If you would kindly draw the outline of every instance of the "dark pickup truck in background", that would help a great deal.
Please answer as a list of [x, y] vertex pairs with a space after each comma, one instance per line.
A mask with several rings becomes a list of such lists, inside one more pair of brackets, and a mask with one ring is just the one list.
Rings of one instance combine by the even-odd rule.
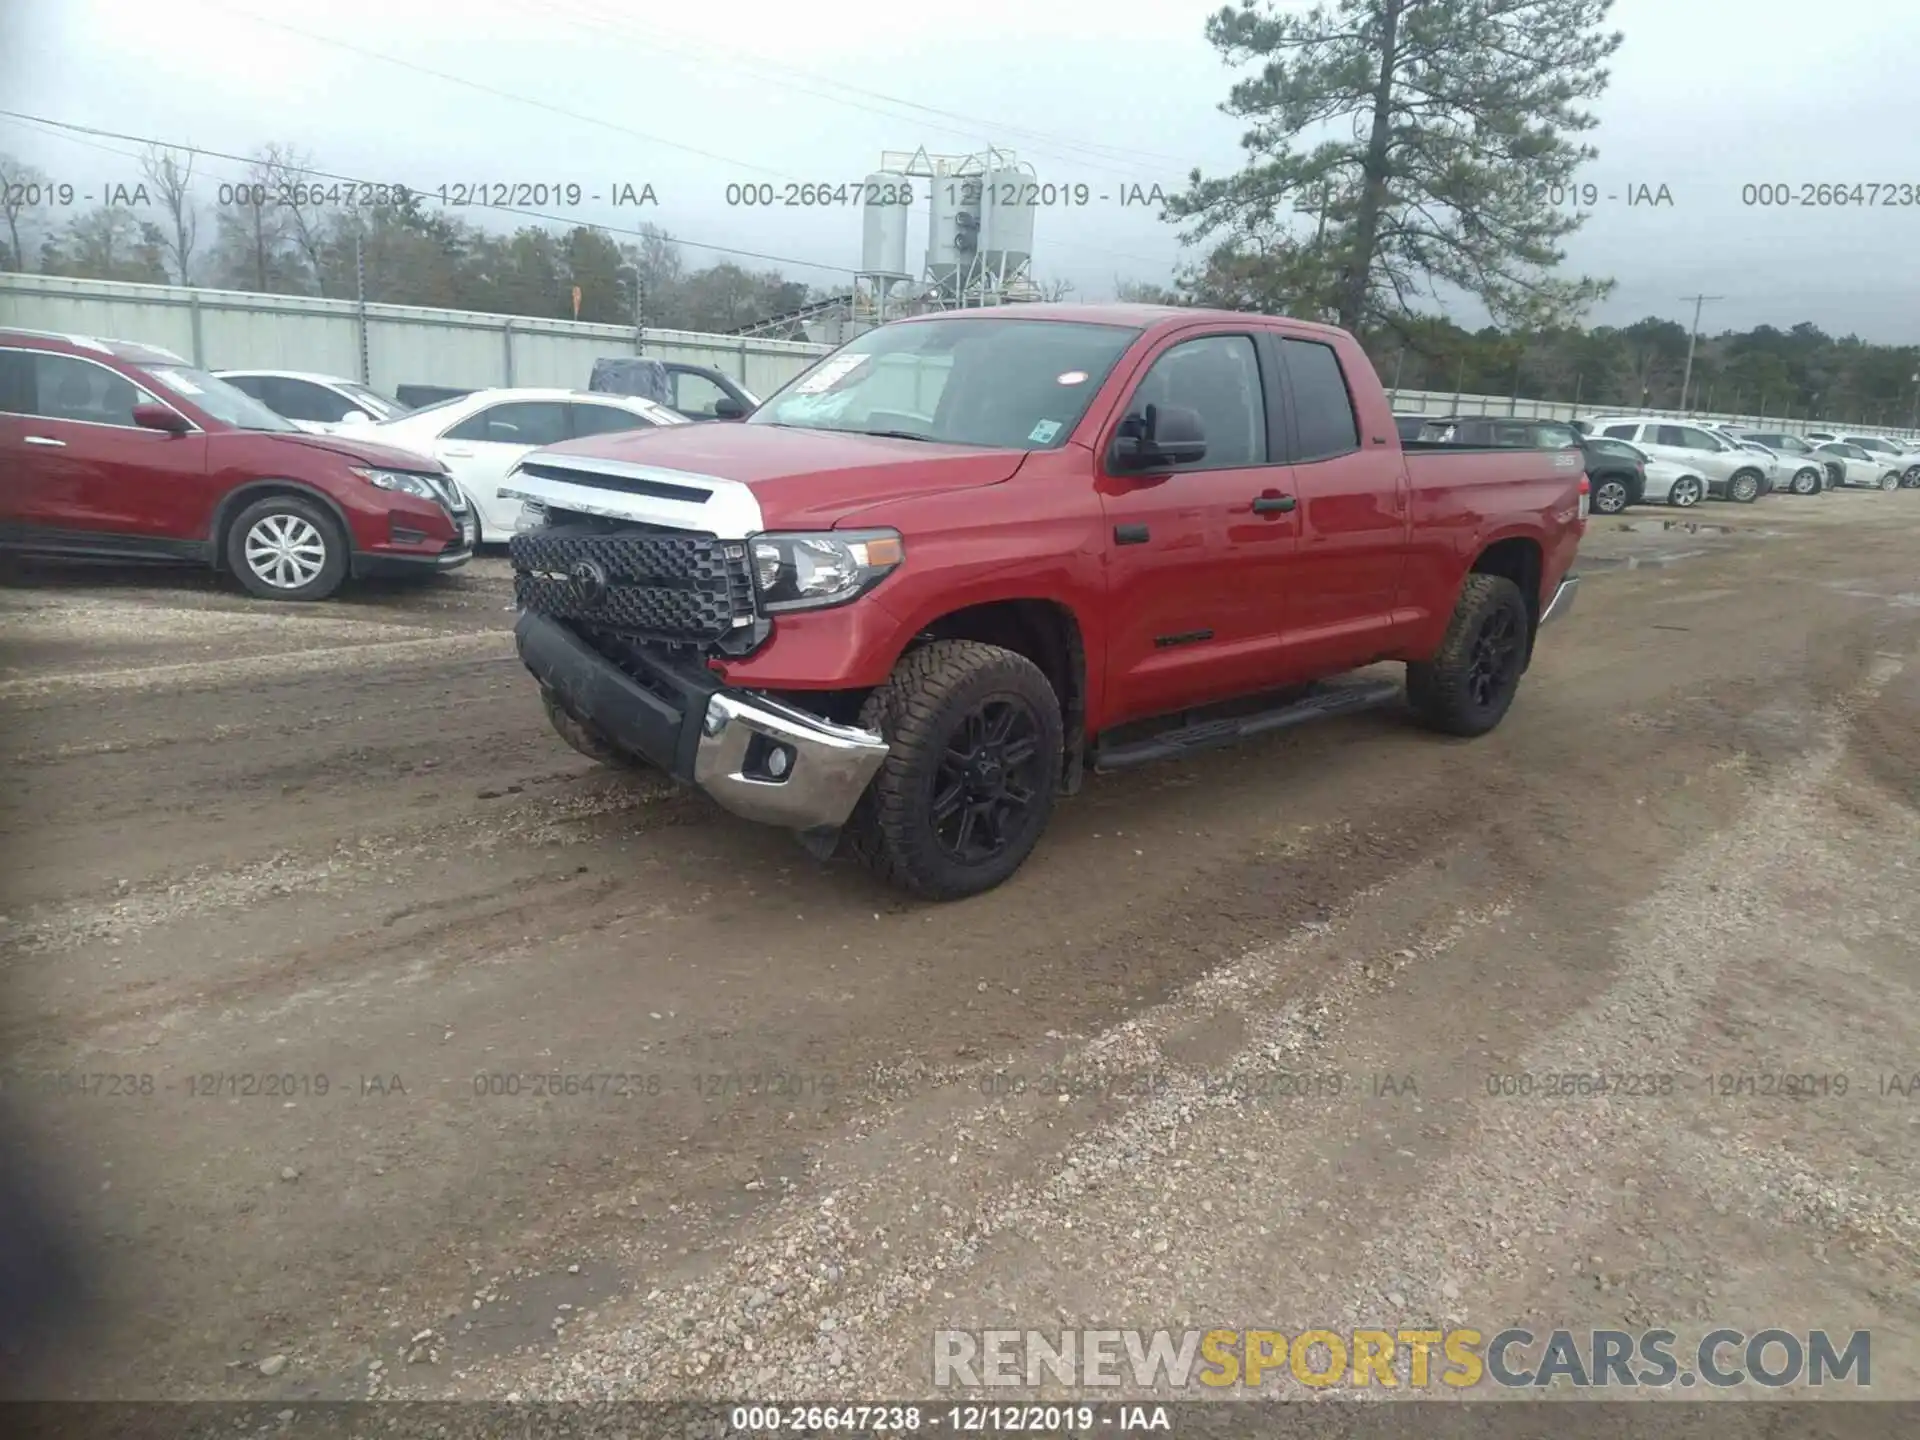
[[977, 894], [1011, 877], [1039, 840], [1057, 795], [1077, 791], [1088, 771], [1118, 769], [1401, 698], [1401, 682], [1347, 675], [1382, 661], [1402, 662], [1412, 711], [1435, 730], [1466, 737], [1492, 730], [1510, 707], [1541, 625], [1569, 608], [1588, 495], [1579, 452], [1430, 444], [1404, 451], [1374, 367], [1345, 331], [1288, 319], [1160, 307], [1026, 304], [904, 319], [866, 332], [787, 385], [742, 424], [678, 426], [578, 440], [529, 454], [502, 487], [528, 506], [513, 542], [519, 651], [562, 738], [604, 764], [655, 766], [747, 818], [792, 829], [820, 856], [844, 848], [889, 882], [930, 899]]
[[[694, 421], [739, 420], [759, 405], [759, 399], [738, 382], [713, 368], [688, 362], [635, 357], [614, 357], [596, 362], [587, 388], [593, 391], [644, 396]], [[428, 385], [399, 385], [394, 396], [407, 407], [418, 408], [471, 394], [477, 387], [448, 387]]]
[[1570, 422], [1507, 416], [1429, 416], [1416, 437], [1420, 443], [1542, 449], [1579, 449], [1590, 484], [1591, 506], [1594, 513], [1613, 515], [1645, 499], [1647, 475], [1642, 457], [1629, 446], [1587, 436]]

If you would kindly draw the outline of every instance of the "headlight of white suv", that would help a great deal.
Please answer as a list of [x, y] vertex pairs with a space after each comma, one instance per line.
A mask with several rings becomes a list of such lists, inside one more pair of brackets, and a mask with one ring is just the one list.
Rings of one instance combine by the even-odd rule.
[[361, 467], [350, 467], [352, 473], [379, 488], [403, 493], [444, 504], [445, 499], [428, 476], [416, 473]]
[[769, 612], [824, 608], [849, 602], [876, 585], [904, 561], [904, 543], [894, 530], [864, 531], [762, 534], [751, 539], [751, 557], [762, 608]]

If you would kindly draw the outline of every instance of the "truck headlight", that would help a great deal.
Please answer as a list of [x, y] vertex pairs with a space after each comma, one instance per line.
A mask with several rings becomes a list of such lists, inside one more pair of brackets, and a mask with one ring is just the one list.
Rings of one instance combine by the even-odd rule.
[[429, 476], [415, 473], [362, 467], [350, 467], [351, 473], [379, 488], [408, 494], [444, 505], [446, 501]]
[[765, 534], [754, 537], [750, 544], [754, 575], [762, 607], [769, 612], [831, 607], [851, 601], [878, 583], [904, 560], [904, 543], [894, 530]]

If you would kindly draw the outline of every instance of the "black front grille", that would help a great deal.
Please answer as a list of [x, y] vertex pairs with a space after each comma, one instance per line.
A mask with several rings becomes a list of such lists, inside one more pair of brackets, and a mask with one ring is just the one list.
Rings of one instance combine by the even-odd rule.
[[516, 533], [510, 544], [517, 605], [543, 616], [651, 640], [708, 645], [718, 642], [755, 619], [753, 587], [745, 544], [698, 532], [569, 524]]

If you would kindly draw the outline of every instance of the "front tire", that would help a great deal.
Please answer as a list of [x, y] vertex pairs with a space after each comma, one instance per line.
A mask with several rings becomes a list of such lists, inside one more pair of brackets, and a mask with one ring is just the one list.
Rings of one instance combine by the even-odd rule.
[[1505, 577], [1473, 572], [1467, 579], [1439, 650], [1432, 661], [1407, 664], [1407, 694], [1414, 712], [1426, 726], [1449, 735], [1474, 737], [1495, 729], [1510, 707], [1526, 665], [1531, 617], [1519, 587]]
[[1884, 492], [1890, 493], [1900, 488], [1900, 480], [1897, 474], [1889, 473], [1882, 478], [1878, 487]]
[[327, 598], [337, 591], [349, 573], [348, 538], [330, 512], [316, 502], [297, 495], [273, 495], [249, 505], [235, 518], [227, 532], [225, 561], [251, 595], [278, 601], [319, 601]]
[[609, 768], [628, 770], [653, 769], [645, 760], [617, 746], [599, 729], [571, 714], [561, 703], [555, 692], [543, 686], [541, 690], [542, 703], [551, 726], [562, 739], [579, 753]]
[[1822, 479], [1820, 473], [1814, 470], [1803, 470], [1796, 474], [1792, 482], [1791, 489], [1795, 495], [1804, 496], [1818, 494], [1822, 489]]
[[1016, 652], [974, 641], [934, 641], [902, 658], [887, 683], [871, 693], [860, 712], [861, 727], [881, 733], [892, 748], [849, 823], [850, 848], [869, 870], [888, 883], [925, 899], [952, 900], [986, 891], [1006, 881], [1028, 857], [1048, 822], [1058, 787], [1063, 755], [1060, 700], [1040, 668]]
[[1730, 480], [1728, 488], [1729, 498], [1739, 504], [1751, 504], [1757, 500], [1761, 489], [1761, 477], [1750, 471], [1737, 472]]
[[1699, 503], [1704, 493], [1702, 482], [1696, 477], [1686, 476], [1675, 482], [1668, 496], [1668, 504], [1680, 508], [1691, 508]]

